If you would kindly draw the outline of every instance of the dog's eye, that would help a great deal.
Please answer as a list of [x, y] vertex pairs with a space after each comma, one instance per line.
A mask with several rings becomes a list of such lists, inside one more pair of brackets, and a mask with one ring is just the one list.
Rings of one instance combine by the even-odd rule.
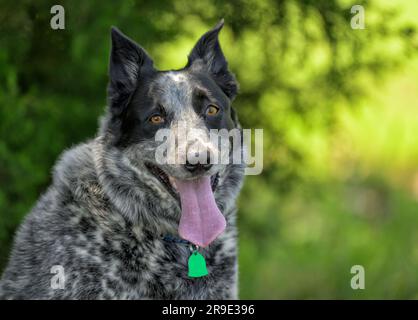
[[213, 105], [209, 105], [206, 110], [206, 115], [210, 116], [214, 116], [215, 115], [219, 112], [219, 108], [217, 106]]
[[160, 115], [155, 115], [153, 116], [148, 120], [152, 123], [155, 124], [160, 124], [164, 122], [164, 118]]

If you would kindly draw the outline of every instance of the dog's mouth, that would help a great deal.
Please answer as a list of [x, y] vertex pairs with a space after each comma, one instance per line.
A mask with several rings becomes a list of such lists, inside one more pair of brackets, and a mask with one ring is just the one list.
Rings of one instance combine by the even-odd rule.
[[157, 166], [149, 163], [145, 163], [148, 169], [164, 186], [167, 190], [175, 199], [179, 199], [181, 208], [181, 216], [178, 231], [180, 236], [185, 239], [198, 246], [205, 247], [215, 240], [224, 230], [226, 226], [226, 221], [219, 209], [214, 198], [214, 192], [219, 182], [219, 173], [209, 177], [205, 176], [196, 178], [191, 180], [178, 179], [169, 175], [163, 170]]
[[[176, 179], [174, 177], [170, 176], [164, 171], [159, 167], [150, 163], [145, 163], [145, 165], [150, 172], [155, 176], [166, 189], [176, 200], [180, 200], [179, 198], [179, 194], [176, 183]], [[215, 192], [219, 182], [219, 173], [216, 173], [210, 177], [211, 186], [212, 192]]]

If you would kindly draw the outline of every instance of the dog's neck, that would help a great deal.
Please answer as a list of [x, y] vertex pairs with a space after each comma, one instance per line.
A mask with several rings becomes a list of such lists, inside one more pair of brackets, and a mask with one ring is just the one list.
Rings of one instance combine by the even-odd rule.
[[150, 178], [146, 171], [142, 172], [131, 165], [121, 151], [114, 147], [104, 144], [103, 137], [98, 136], [93, 143], [93, 155], [95, 167], [99, 183], [112, 206], [132, 225], [139, 225], [157, 235], [166, 234], [172, 234], [176, 232], [180, 213], [180, 209], [170, 195], [154, 188], [145, 182]]

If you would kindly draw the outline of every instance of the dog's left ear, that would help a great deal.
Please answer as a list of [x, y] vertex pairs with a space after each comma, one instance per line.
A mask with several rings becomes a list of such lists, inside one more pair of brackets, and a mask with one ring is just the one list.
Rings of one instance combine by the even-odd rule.
[[126, 108], [132, 94], [135, 90], [144, 72], [148, 69], [153, 69], [153, 61], [144, 49], [113, 26], [111, 32], [112, 47], [111, 51], [109, 67], [109, 78], [108, 94], [112, 112], [115, 114], [121, 114]]
[[233, 74], [228, 69], [228, 64], [219, 43], [218, 35], [224, 24], [223, 18], [214, 28], [204, 34], [198, 41], [188, 56], [188, 62], [186, 68], [196, 65], [196, 64], [203, 65], [212, 76], [217, 83], [231, 100], [236, 96], [238, 89], [238, 84]]

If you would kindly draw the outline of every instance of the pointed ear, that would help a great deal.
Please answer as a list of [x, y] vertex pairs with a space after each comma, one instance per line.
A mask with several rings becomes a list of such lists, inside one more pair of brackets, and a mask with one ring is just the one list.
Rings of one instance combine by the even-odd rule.
[[153, 68], [153, 61], [146, 52], [146, 51], [116, 28], [112, 26], [111, 33], [112, 46], [111, 51], [109, 69], [109, 76], [110, 80], [108, 88], [108, 96], [112, 110], [118, 114], [122, 112], [129, 102], [131, 95], [135, 90], [142, 71], [147, 68]]
[[223, 18], [214, 28], [204, 34], [198, 41], [190, 53], [188, 59], [188, 63], [186, 67], [202, 66], [207, 70], [229, 98], [232, 99], [236, 96], [238, 89], [238, 84], [233, 74], [228, 69], [228, 63], [223, 53], [219, 42], [218, 35], [224, 24]]

